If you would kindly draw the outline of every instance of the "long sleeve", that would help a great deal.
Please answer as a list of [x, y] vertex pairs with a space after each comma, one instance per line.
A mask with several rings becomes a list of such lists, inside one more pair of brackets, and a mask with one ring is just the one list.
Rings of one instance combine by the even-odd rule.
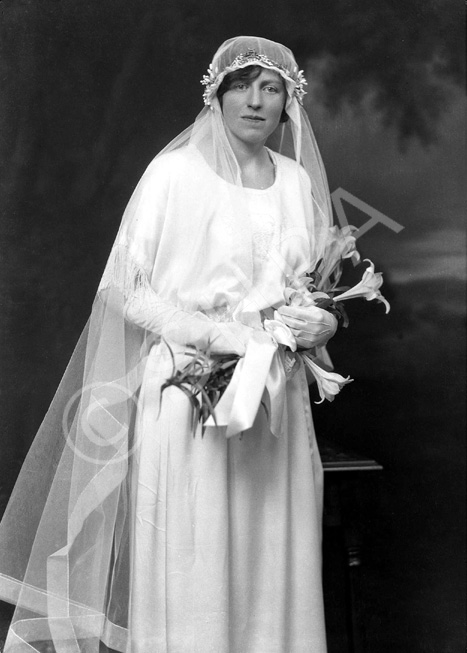
[[238, 322], [215, 322], [211, 320], [202, 313], [191, 314], [176, 307], [170, 303], [161, 299], [148, 283], [138, 285], [126, 300], [124, 308], [124, 315], [127, 320], [169, 341], [182, 345], [190, 345], [203, 349], [209, 348], [213, 353], [223, 354], [228, 353], [235, 353], [241, 356], [245, 353], [246, 342], [251, 334], [252, 329]]

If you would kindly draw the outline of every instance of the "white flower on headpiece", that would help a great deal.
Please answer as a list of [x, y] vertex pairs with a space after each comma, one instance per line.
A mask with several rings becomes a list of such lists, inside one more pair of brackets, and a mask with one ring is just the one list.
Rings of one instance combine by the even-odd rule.
[[304, 76], [304, 71], [300, 69], [296, 75], [295, 84], [295, 90], [294, 92], [300, 104], [303, 104], [303, 98], [306, 93], [304, 86], [308, 84]]
[[385, 304], [387, 314], [390, 310], [390, 306], [388, 301], [384, 298], [379, 290], [383, 283], [382, 273], [375, 273], [374, 264], [368, 259], [363, 259], [370, 264], [365, 271], [360, 282], [353, 287], [339, 295], [333, 297], [335, 301], [341, 301], [347, 299], [360, 297], [365, 298], [368, 302], [374, 299]]
[[213, 69], [212, 63], [208, 66], [207, 74], [201, 79], [201, 83], [206, 87], [203, 95], [204, 101], [206, 105], [210, 106], [210, 98], [217, 88], [221, 80], [218, 83], [219, 74], [218, 76], [217, 70]]

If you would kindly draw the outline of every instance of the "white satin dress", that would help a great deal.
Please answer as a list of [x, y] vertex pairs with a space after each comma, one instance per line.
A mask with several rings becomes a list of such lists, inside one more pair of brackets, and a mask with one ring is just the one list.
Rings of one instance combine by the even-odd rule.
[[[261, 407], [252, 428], [227, 440], [223, 428], [208, 428], [202, 438], [200, 430], [192, 437], [191, 408], [185, 395], [176, 387], [165, 390], [160, 405], [160, 389], [173, 367], [165, 345], [155, 345], [151, 350], [142, 385], [136, 429], [140, 444], [132, 460], [132, 491], [131, 582], [128, 653], [326, 653], [321, 573], [322, 468], [314, 433], [305, 370], [298, 362], [295, 374], [288, 380], [280, 434], [271, 434], [265, 412]], [[281, 218], [276, 197], [289, 191], [285, 158], [276, 155], [277, 171], [275, 185], [264, 191], [248, 189], [250, 219], [252, 223], [253, 288], [264, 295], [283, 293], [280, 277], [274, 278], [268, 270], [268, 251], [280, 228]]]

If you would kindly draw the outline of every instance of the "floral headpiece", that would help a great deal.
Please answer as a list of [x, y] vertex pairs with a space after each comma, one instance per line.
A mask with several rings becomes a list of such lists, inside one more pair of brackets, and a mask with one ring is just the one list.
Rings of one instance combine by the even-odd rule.
[[203, 96], [205, 105], [210, 106], [212, 98], [225, 76], [229, 73], [242, 68], [252, 65], [260, 65], [271, 69], [275, 69], [293, 85], [293, 94], [302, 105], [303, 103], [303, 97], [306, 93], [304, 87], [307, 83], [302, 70], [298, 70], [298, 66], [293, 72], [263, 54], [258, 54], [254, 49], [249, 49], [247, 52], [239, 55], [221, 72], [211, 64], [208, 69], [207, 74], [203, 76], [201, 83], [206, 87]]

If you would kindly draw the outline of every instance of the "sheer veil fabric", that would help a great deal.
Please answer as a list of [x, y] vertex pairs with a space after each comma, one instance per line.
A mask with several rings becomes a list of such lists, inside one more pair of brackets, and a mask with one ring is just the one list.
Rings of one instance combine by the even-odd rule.
[[[165, 374], [164, 361], [150, 354], [164, 337], [178, 353], [177, 364], [184, 360], [182, 349], [195, 343], [190, 319], [195, 318], [197, 328], [235, 322], [258, 331], [265, 312], [284, 303], [284, 278], [313, 268], [322, 255], [332, 216], [325, 172], [309, 121], [300, 100], [300, 72], [291, 51], [282, 45], [257, 37], [237, 37], [224, 43], [214, 57], [205, 96], [207, 103], [192, 125], [170, 143], [149, 165], [127, 206], [92, 307], [92, 311], [55, 396], [30, 449], [0, 525], [0, 598], [17, 605], [4, 649], [5, 653], [46, 650], [44, 642], [52, 642], [57, 653], [99, 653], [100, 641], [119, 652], [134, 653], [128, 619], [132, 577], [131, 568], [132, 462], [140, 445], [136, 425], [141, 415], [141, 386], [149, 365], [159, 364]], [[267, 144], [280, 169], [288, 171], [290, 197], [276, 196], [282, 224], [269, 265], [269, 285], [255, 286], [249, 205], [252, 192], [242, 186], [240, 169], [227, 137], [216, 91], [226, 73], [252, 63], [278, 71], [286, 83], [288, 121], [279, 125]], [[252, 52], [264, 57], [253, 61], [241, 56]]]

